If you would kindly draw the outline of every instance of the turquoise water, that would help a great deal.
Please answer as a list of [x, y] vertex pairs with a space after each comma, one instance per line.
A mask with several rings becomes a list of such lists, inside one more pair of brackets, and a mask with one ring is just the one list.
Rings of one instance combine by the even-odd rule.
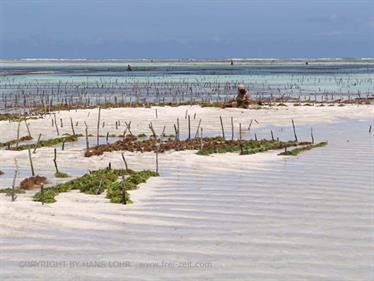
[[[290, 97], [323, 96], [333, 99], [351, 97], [363, 97], [372, 96], [374, 92], [374, 59], [363, 59], [359, 60], [312, 60], [307, 62], [303, 60], [240, 60], [231, 65], [229, 61], [152, 61], [140, 60], [136, 61], [110, 60], [99, 61], [75, 60], [68, 61], [60, 60], [30, 60], [0, 61], [0, 99], [11, 99], [15, 96], [26, 98], [33, 102], [37, 99], [41, 100], [46, 96], [55, 96], [55, 100], [60, 100], [67, 96], [73, 102], [94, 97], [96, 101], [109, 100], [115, 96], [122, 97], [124, 101], [145, 100], [152, 102], [163, 101], [210, 100], [221, 100], [234, 96], [238, 83], [243, 83], [252, 93], [255, 98], [261, 96], [283, 96]], [[134, 71], [128, 71], [129, 63]]]

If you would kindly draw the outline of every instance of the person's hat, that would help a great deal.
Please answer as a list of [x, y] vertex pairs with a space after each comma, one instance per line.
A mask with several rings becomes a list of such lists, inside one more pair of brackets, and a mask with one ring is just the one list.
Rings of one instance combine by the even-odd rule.
[[241, 83], [238, 87], [239, 92], [241, 90], [245, 90], [245, 86], [242, 84]]

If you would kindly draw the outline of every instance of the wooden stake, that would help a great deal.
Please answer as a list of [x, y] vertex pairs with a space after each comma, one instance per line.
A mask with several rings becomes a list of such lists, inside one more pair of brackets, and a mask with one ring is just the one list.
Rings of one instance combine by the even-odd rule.
[[31, 170], [32, 176], [35, 176], [35, 173], [32, 159], [31, 152], [30, 148], [29, 147], [28, 152], [29, 159]]
[[314, 144], [314, 137], [313, 132], [313, 128], [311, 128], [311, 134], [312, 144]]
[[225, 141], [225, 135], [223, 123], [222, 117], [220, 115], [220, 122], [221, 124], [222, 136]]
[[57, 151], [55, 147], [54, 150], [54, 157], [53, 161], [55, 166], [56, 172], [56, 173], [60, 173], [59, 172], [57, 164]]
[[29, 126], [27, 122], [26, 118], [24, 119], [26, 127], [28, 132], [28, 136], [31, 138], [32, 137], [31, 134]]
[[232, 132], [231, 136], [231, 140], [235, 139], [234, 138], [234, 128], [233, 117], [231, 117], [231, 127], [232, 131], [231, 129]]
[[20, 130], [20, 125], [21, 121], [19, 121], [18, 123], [17, 134], [17, 138], [16, 147], [17, 149], [19, 144]]
[[122, 175], [122, 202], [125, 206], [126, 204], [126, 192], [125, 179], [125, 175]]
[[75, 132], [72, 118], [70, 118], [71, 127], [73, 135], [75, 136]]
[[86, 122], [84, 122], [85, 126], [85, 132], [86, 146], [86, 150], [89, 150], [89, 146], [88, 131], [88, 127]]
[[177, 129], [178, 133], [177, 136], [177, 140], [180, 141], [180, 129], [179, 118], [177, 118]]
[[44, 185], [42, 182], [41, 186], [40, 197], [42, 204], [43, 206], [45, 202], [44, 189]]
[[200, 131], [200, 149], [203, 149], [203, 128], [201, 128]]
[[159, 169], [159, 153], [158, 149], [159, 151], [159, 147], [158, 144], [155, 152], [156, 154], [156, 173], [158, 173]]
[[131, 127], [131, 120], [128, 124], [125, 120], [125, 123], [126, 127], [131, 135], [133, 135], [133, 134], [130, 129]]
[[101, 107], [99, 107], [98, 117], [97, 130], [97, 145], [98, 147], [100, 140], [99, 142], [100, 132], [100, 123], [101, 111]]
[[240, 146], [241, 156], [243, 153], [242, 138], [242, 132], [241, 123], [239, 123], [239, 140]]
[[157, 138], [157, 136], [154, 130], [152, 123], [150, 121], [149, 127], [155, 139]]
[[296, 133], [295, 124], [294, 125], [294, 121], [292, 118], [292, 122], [293, 130], [296, 143], [298, 140]]
[[16, 180], [18, 173], [19, 168], [18, 165], [17, 159], [15, 159], [15, 167], [16, 165], [15, 173], [13, 179], [12, 186], [11, 201], [14, 202], [16, 200], [17, 196], [15, 192], [15, 188]]
[[199, 131], [202, 119], [200, 119], [198, 124], [195, 136], [195, 138], [197, 138], [199, 134]]
[[35, 154], [37, 149], [40, 142], [40, 141], [42, 134], [39, 134], [37, 142], [33, 151], [33, 154]]
[[128, 169], [128, 165], [124, 155], [124, 153], [121, 153], [123, 161], [124, 161], [126, 172]]
[[56, 118], [56, 113], [54, 113], [54, 122], [56, 129], [57, 134], [59, 137], [59, 134], [60, 136], [59, 131]]
[[191, 128], [190, 115], [188, 115], [188, 140], [192, 139], [191, 138]]

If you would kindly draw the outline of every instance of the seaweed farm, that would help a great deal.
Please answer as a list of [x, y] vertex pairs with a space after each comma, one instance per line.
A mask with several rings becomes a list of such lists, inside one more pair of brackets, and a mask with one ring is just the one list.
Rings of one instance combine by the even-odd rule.
[[[192, 60], [99, 60], [9, 60], [0, 62], [0, 226], [0, 279], [4, 280], [15, 274], [21, 280], [92, 280], [238, 280], [372, 280], [374, 173], [373, 124], [374, 64], [372, 60], [307, 60], [290, 60], [234, 60], [233, 65], [223, 60], [200, 61]], [[239, 107], [230, 106], [237, 93], [238, 84], [244, 84], [251, 94], [249, 105]]]
[[229, 100], [236, 92], [237, 84], [244, 83], [256, 101], [272, 100], [311, 101], [336, 101], [372, 98], [374, 63], [372, 59], [352, 60], [296, 60], [237, 60], [232, 66], [228, 61], [168, 60], [164, 61], [144, 60], [133, 61], [117, 60], [100, 60], [96, 61], [78, 60], [16, 60], [0, 61], [0, 109], [12, 112], [16, 107], [24, 112], [36, 107], [47, 108], [64, 105], [86, 107], [99, 105], [150, 104], [175, 104], [220, 103]]

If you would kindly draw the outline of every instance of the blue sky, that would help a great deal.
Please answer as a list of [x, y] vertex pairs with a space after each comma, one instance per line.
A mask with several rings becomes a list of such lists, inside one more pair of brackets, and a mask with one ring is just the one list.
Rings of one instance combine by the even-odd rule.
[[23, 0], [0, 0], [0, 58], [205, 58], [270, 57], [288, 58], [293, 57], [374, 57], [374, 1], [346, 0], [272, 0], [253, 1], [225, 0], [218, 1], [200, 0], [140, 0], [136, 1], [116, 0]]

